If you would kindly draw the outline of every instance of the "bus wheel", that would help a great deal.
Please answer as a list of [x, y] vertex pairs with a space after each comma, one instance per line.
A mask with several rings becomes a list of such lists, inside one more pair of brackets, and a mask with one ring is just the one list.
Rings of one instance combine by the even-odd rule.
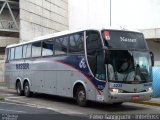
[[31, 96], [30, 87], [28, 82], [27, 81], [24, 85], [24, 94], [26, 97], [30, 97]]
[[76, 94], [76, 100], [79, 106], [84, 106], [82, 107], [87, 106], [86, 94], [85, 90], [83, 86], [79, 86], [77, 89]]
[[118, 103], [113, 103], [113, 105], [118, 106], [122, 105], [123, 102], [116, 102]]
[[18, 81], [16, 85], [16, 90], [18, 95], [21, 96], [23, 95], [23, 90], [22, 90], [20, 81]]

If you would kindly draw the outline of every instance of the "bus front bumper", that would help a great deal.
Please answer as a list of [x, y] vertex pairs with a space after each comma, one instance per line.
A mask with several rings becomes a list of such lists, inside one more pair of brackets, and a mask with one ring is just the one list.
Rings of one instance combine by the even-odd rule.
[[109, 99], [106, 101], [110, 103], [125, 102], [131, 102], [142, 101], [146, 101], [151, 99], [152, 97], [152, 92], [143, 92], [139, 93], [110, 93]]

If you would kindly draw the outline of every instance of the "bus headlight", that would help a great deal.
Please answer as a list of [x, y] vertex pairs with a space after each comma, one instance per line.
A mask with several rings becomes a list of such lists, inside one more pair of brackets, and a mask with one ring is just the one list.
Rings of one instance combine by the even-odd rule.
[[152, 87], [150, 87], [145, 90], [148, 92], [152, 92], [153, 91]]
[[111, 88], [110, 91], [110, 92], [117, 93], [122, 93], [124, 91], [120, 89]]

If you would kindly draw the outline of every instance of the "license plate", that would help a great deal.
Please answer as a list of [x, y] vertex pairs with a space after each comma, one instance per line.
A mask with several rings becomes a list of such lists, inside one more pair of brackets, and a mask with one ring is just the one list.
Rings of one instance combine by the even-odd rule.
[[138, 101], [140, 99], [139, 96], [132, 96], [132, 100], [134, 101]]

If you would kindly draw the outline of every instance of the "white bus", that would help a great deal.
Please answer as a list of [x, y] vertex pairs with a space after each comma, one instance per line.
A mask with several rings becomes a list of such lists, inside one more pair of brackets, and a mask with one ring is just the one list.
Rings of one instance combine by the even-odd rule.
[[134, 31], [115, 29], [97, 29], [86, 29], [74, 31], [69, 31], [61, 32], [37, 38], [31, 41], [7, 46], [6, 50], [5, 71], [5, 79], [9, 88], [16, 89], [18, 95], [24, 95], [28, 97], [33, 93], [42, 93], [73, 98], [75, 98], [77, 102], [80, 106], [86, 106], [88, 101], [93, 101], [120, 104], [129, 101], [139, 101], [150, 100], [152, 95], [152, 68], [153, 60], [142, 33]]

